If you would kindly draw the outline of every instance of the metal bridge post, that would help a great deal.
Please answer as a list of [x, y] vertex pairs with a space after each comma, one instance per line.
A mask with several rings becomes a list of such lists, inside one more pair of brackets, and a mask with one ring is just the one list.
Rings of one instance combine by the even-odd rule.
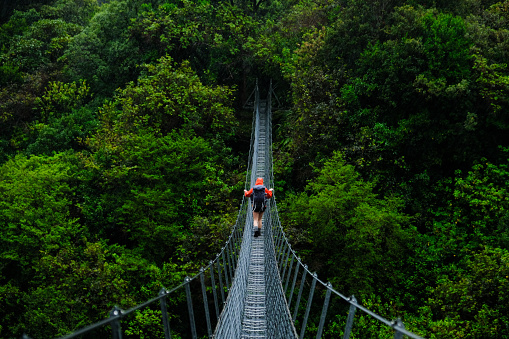
[[296, 301], [296, 305], [294, 311], [293, 318], [292, 318], [294, 323], [295, 322], [297, 315], [301, 297], [304, 286], [306, 274], [307, 274], [307, 265], [304, 265], [304, 271], [301, 279], [301, 283], [299, 293]]
[[229, 282], [228, 275], [229, 275], [227, 266], [225, 258], [225, 251], [226, 247], [223, 247], [222, 252], [223, 267], [223, 271], [225, 275], [225, 279], [226, 285], [225, 284], [226, 290], [227, 294], [229, 290]]
[[237, 268], [239, 258], [240, 246], [241, 242], [241, 238], [236, 233], [235, 238], [234, 249], [234, 253], [236, 261], [236, 266]]
[[233, 267], [233, 271], [235, 272], [236, 264], [236, 258], [235, 253], [236, 249], [235, 246], [236, 240], [234, 235], [233, 232], [230, 236], [230, 249], [231, 253], [230, 254], [232, 258]]
[[283, 280], [286, 272], [286, 270], [288, 266], [288, 260], [291, 253], [291, 247], [289, 243], [288, 245], [288, 249], [285, 260], [284, 261], [284, 265], [282, 268], [282, 274], [280, 275], [281, 279], [282, 280]]
[[230, 243], [228, 240], [224, 248], [224, 254], [223, 252], [225, 263], [225, 269], [227, 270], [228, 276], [228, 287], [230, 290], [232, 282], [231, 262], [231, 258], [230, 253], [229, 254], [230, 249], [229, 247]]
[[[233, 237], [230, 237], [230, 241], [225, 245], [228, 247], [228, 253], [227, 253], [229, 265], [230, 265], [230, 271], [231, 271], [233, 267], [233, 274], [230, 273], [230, 277], [231, 276], [235, 275], [235, 268], [236, 266], [235, 261], [235, 257], [233, 253]], [[232, 285], [233, 283], [233, 277], [232, 279]]]
[[284, 242], [281, 242], [280, 247], [278, 249], [276, 258], [276, 262], [278, 266], [279, 270], [281, 267], [281, 258], [283, 254], [283, 252], [287, 249], [284, 246]]
[[[232, 284], [233, 284], [233, 275], [232, 270], [233, 264], [232, 266], [233, 260], [232, 255], [231, 244], [232, 246], [231, 237], [230, 239], [226, 244], [225, 249], [226, 247], [226, 258], [228, 261], [228, 272], [230, 273], [229, 277]], [[235, 268], [233, 268], [234, 273], [235, 272]]]
[[[167, 309], [166, 301], [166, 297], [164, 297], [160, 299], [160, 304], [161, 308], [163, 325], [165, 337], [165, 339], [171, 339], [171, 334], [168, 316]], [[166, 291], [163, 287], [159, 292], [159, 296], [163, 296], [166, 295]]]
[[356, 308], [357, 301], [354, 295], [353, 295], [349, 298], [350, 300], [350, 307], [347, 320], [344, 334], [343, 339], [347, 339], [350, 337], [350, 333], [352, 328], [355, 314], [357, 307]]
[[217, 320], [219, 320], [219, 311], [217, 294], [215, 281], [214, 272], [214, 265], [213, 261], [209, 261], [211, 280], [212, 288], [214, 303], [216, 314]]
[[280, 231], [276, 226], [275, 231], [273, 234], [273, 240], [275, 253], [277, 254], [278, 249], [280, 241], [280, 235], [279, 237]]
[[317, 279], [317, 274], [313, 273], [312, 277], [313, 279], [309, 295], [307, 302], [307, 305], [303, 321], [301, 330], [300, 339], [303, 339], [304, 337], [310, 310], [311, 306]]
[[212, 338], [212, 332], [210, 318], [208, 300], [206, 292], [206, 289], [204, 275], [204, 267], [200, 268], [200, 276], [204, 305], [206, 321], [209, 338]]
[[397, 328], [399, 328], [398, 327], [403, 329], [405, 328], [403, 322], [398, 318], [397, 320], [393, 321], [393, 322], [392, 326], [395, 331], [394, 339], [403, 339], [403, 333], [399, 332]]
[[216, 261], [218, 273], [219, 281], [221, 295], [223, 306], [225, 302], [224, 288], [223, 285], [221, 267], [219, 261], [219, 254], [218, 254], [216, 259], [218, 260]]
[[233, 244], [233, 237], [231, 241], [229, 247], [230, 245], [230, 255], [233, 266], [232, 267], [233, 272], [232, 275], [232, 285], [233, 283], [233, 278], [235, 275], [235, 269], [237, 266], [237, 259], [235, 256], [235, 248]]
[[192, 338], [195, 339], [197, 338], [196, 328], [195, 324], [194, 313], [192, 302], [190, 287], [190, 283], [191, 279], [187, 276], [185, 279], [185, 288], [187, 300], [189, 316], [190, 321]]
[[119, 319], [122, 313], [122, 310], [116, 306], [110, 311], [110, 318], [114, 318], [116, 319], [111, 322], [112, 332], [112, 339], [122, 339], [122, 335], [121, 326]]
[[285, 242], [285, 236], [282, 230], [280, 228], [279, 230], [279, 236], [280, 234], [279, 240], [280, 238], [278, 249], [278, 255], [280, 255], [283, 250], [283, 249]]
[[[295, 255], [292, 255], [292, 256], [289, 268], [288, 267], [288, 272], [285, 284], [284, 291], [284, 293], [285, 295], [288, 287], [288, 284], [290, 279], [291, 273], [293, 267], [293, 263], [295, 258]], [[284, 276], [283, 274], [283, 278], [284, 280]]]
[[331, 294], [332, 286], [330, 282], [328, 282], [327, 285], [327, 290], [322, 310], [322, 314], [321, 314], [319, 326], [317, 334], [316, 339], [320, 339], [322, 335], [327, 312], [329, 304]]
[[279, 256], [282, 250], [282, 247], [284, 243], [284, 237], [281, 233], [281, 230], [279, 230], [279, 237], [278, 239], [276, 248], [277, 260], [279, 263]]
[[278, 256], [277, 260], [278, 264], [278, 271], [280, 275], [282, 271], [283, 262], [285, 255], [287, 252], [288, 244], [283, 244], [281, 250], [281, 251]]
[[[297, 264], [295, 270], [293, 281], [291, 289], [289, 296], [288, 305], [288, 309], [290, 310], [291, 303], [293, 296], [294, 289], [295, 287], [299, 269], [300, 265], [300, 258], [301, 257], [297, 258]], [[286, 291], [285, 292], [286, 294]]]

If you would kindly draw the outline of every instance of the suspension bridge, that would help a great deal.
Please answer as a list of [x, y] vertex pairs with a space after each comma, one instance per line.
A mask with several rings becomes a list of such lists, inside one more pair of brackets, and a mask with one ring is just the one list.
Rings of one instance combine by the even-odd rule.
[[[248, 199], [244, 197], [233, 229], [220, 253], [193, 277], [186, 277], [182, 283], [170, 290], [162, 289], [156, 297], [128, 310], [123, 310], [117, 307], [112, 309], [108, 318], [65, 336], [61, 339], [94, 336], [94, 332], [108, 327], [112, 338], [119, 339], [123, 337], [122, 321], [126, 322], [130, 315], [150, 307], [160, 309], [161, 318], [160, 333], [164, 333], [164, 338], [201, 338], [206, 337], [219, 339], [254, 338], [313, 338], [331, 337], [324, 332], [332, 315], [328, 313], [331, 302], [345, 304], [334, 309], [344, 309], [345, 315], [335, 318], [335, 325], [341, 328], [344, 339], [349, 338], [359, 312], [377, 322], [381, 330], [392, 333], [395, 339], [406, 337], [417, 339], [421, 337], [405, 329], [403, 322], [399, 319], [389, 321], [359, 304], [354, 296], [345, 296], [334, 289], [330, 283], [323, 282], [301, 260], [292, 248], [283, 230], [279, 217], [275, 197], [269, 200], [263, 219], [262, 235], [258, 238], [253, 235], [253, 217]], [[267, 187], [273, 187], [274, 180], [272, 154], [272, 82], [268, 88], [266, 100], [261, 100], [257, 82], [254, 92], [251, 143], [245, 185], [246, 190], [253, 186], [257, 177], [263, 177]], [[179, 318], [173, 314], [177, 309], [169, 310], [168, 301], [183, 296], [187, 308]], [[369, 337], [379, 337], [377, 333], [370, 333]], [[337, 324], [337, 319], [344, 319], [343, 324]], [[175, 329], [174, 319], [179, 319]]]

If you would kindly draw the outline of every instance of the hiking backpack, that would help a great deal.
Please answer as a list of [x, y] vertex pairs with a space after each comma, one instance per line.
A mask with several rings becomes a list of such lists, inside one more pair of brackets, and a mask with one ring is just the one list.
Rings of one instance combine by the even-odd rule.
[[257, 185], [253, 186], [253, 193], [252, 197], [253, 201], [253, 210], [258, 211], [264, 211], [266, 206], [266, 199], [265, 186], [263, 185]]

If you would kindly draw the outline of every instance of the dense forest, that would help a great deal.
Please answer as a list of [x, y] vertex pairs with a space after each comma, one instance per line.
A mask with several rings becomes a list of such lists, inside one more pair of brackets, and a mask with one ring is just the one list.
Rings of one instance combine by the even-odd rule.
[[[279, 107], [274, 116], [275, 190], [282, 222], [297, 253], [323, 278], [344, 294], [356, 296], [360, 303], [390, 320], [401, 316], [407, 329], [428, 338], [509, 338], [509, 22], [509, 1], [481, 0], [45, 0], [3, 1], [0, 19], [0, 337], [49, 338], [65, 334], [106, 317], [114, 305], [128, 308], [154, 297], [162, 287], [173, 287], [213, 258], [227, 238], [241, 201], [248, 155], [252, 112], [242, 108], [258, 78], [262, 84], [272, 78]], [[150, 338], [151, 315], [130, 322], [125, 336]], [[329, 337], [341, 337], [342, 326], [328, 328]]]

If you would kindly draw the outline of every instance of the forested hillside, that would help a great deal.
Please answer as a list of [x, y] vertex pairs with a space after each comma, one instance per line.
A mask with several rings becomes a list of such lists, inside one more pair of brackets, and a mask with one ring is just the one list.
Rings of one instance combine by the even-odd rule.
[[[29, 0], [3, 1], [0, 19], [0, 337], [52, 338], [105, 318], [114, 305], [128, 308], [154, 297], [162, 287], [175, 286], [214, 257], [228, 235], [242, 197], [248, 153], [252, 111], [242, 109], [258, 77], [263, 84], [272, 78], [280, 107], [274, 114], [275, 189], [283, 224], [297, 252], [321, 278], [346, 295], [354, 294], [362, 305], [387, 318], [403, 318], [406, 328], [427, 338], [509, 338], [509, 20], [509, 1], [481, 0], [239, 0], [224, 1], [202, 0]], [[160, 318], [147, 313], [128, 322], [126, 337], [155, 337]], [[344, 318], [330, 314], [327, 336], [341, 338]]]

